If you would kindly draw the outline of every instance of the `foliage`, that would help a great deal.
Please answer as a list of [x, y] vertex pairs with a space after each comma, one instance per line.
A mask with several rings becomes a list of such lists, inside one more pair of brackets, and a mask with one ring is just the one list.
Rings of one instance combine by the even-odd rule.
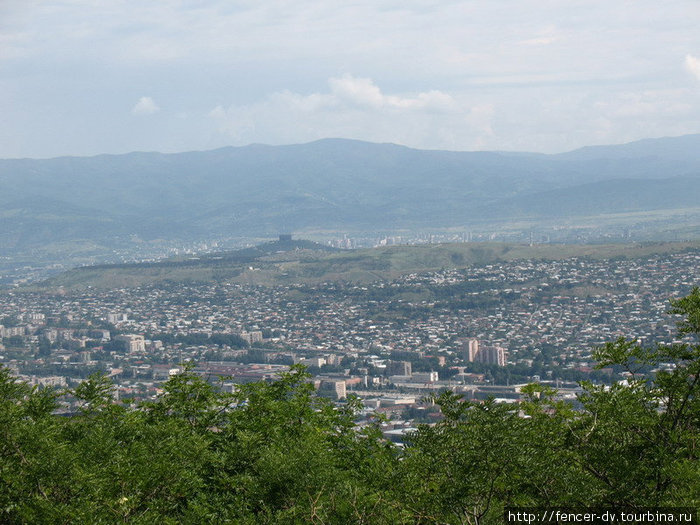
[[[348, 523], [395, 524], [432, 523], [500, 523], [503, 506], [698, 506], [700, 477], [697, 444], [700, 433], [700, 323], [700, 291], [696, 289], [688, 297], [672, 302], [671, 311], [679, 316], [680, 342], [648, 348], [623, 339], [607, 344], [594, 353], [600, 367], [617, 366], [627, 370], [627, 381], [606, 387], [585, 383], [577, 406], [558, 400], [556, 391], [537, 383], [524, 388], [520, 404], [466, 402], [449, 391], [430, 398], [444, 417], [434, 425], [420, 425], [399, 448], [383, 439], [378, 421], [360, 428], [354, 421], [360, 405], [354, 398], [339, 407], [315, 395], [304, 368], [295, 367], [275, 381], [243, 384], [233, 393], [205, 381], [189, 368], [167, 380], [157, 400], [132, 406], [114, 402], [113, 387], [105, 375], [95, 374], [70, 392], [31, 387], [13, 377], [8, 369], [0, 368], [0, 523]], [[61, 396], [65, 394], [78, 401], [78, 410], [68, 418], [54, 414]]]
[[[582, 401], [584, 409], [571, 434], [575, 440], [572, 445], [577, 452], [583, 468], [592, 475], [596, 482], [591, 496], [602, 503], [635, 506], [684, 503], [696, 507], [700, 499], [700, 472], [697, 441], [700, 436], [700, 326], [700, 290], [696, 287], [687, 298], [672, 301], [671, 313], [684, 316], [678, 323], [679, 336], [691, 336], [692, 342], [660, 344], [653, 348], [644, 348], [632, 341], [620, 339], [601, 348], [594, 354], [599, 366], [620, 365], [629, 373], [627, 383], [619, 383], [607, 388], [585, 383]], [[651, 367], [657, 371], [652, 378], [639, 375], [639, 370]]]

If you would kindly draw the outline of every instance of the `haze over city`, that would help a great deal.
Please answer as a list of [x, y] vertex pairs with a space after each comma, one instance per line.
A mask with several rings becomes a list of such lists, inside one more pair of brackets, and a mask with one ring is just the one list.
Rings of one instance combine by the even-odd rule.
[[300, 143], [328, 137], [349, 138], [432, 149], [561, 152], [587, 145], [622, 143], [644, 138], [696, 133], [700, 126], [700, 8], [695, 0], [660, 3], [649, 0], [610, 2], [602, 1], [436, 2], [421, 0], [394, 2], [229, 2], [213, 0], [146, 3], [126, 0], [108, 2], [8, 0], [0, 6], [0, 158], [41, 157], [146, 151], [176, 152], [255, 143], [278, 144]]

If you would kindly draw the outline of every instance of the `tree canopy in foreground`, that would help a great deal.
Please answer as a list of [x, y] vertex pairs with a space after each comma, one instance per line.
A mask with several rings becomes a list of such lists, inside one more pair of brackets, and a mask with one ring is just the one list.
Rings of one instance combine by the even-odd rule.
[[[244, 384], [236, 393], [224, 393], [188, 370], [167, 380], [158, 401], [129, 406], [113, 403], [112, 385], [104, 376], [93, 376], [70, 392], [83, 403], [78, 413], [68, 418], [54, 414], [60, 392], [33, 388], [13, 377], [7, 368], [0, 369], [0, 523], [360, 523], [375, 524], [444, 523], [457, 524], [500, 523], [504, 506], [613, 507], [635, 508], [654, 506], [697, 507], [700, 503], [700, 474], [698, 440], [700, 433], [700, 292], [697, 288], [687, 297], [672, 302], [671, 312], [682, 317], [677, 326], [683, 341], [646, 348], [624, 338], [607, 344], [593, 354], [600, 366], [622, 366], [630, 373], [627, 383], [607, 386], [584, 383], [578, 407], [556, 399], [553, 389], [537, 384], [529, 385], [521, 404], [471, 403], [447, 391], [434, 398], [445, 418], [433, 426], [421, 426], [401, 448], [383, 440], [378, 423], [360, 428], [354, 423], [358, 403], [352, 400], [340, 408], [315, 395], [304, 369], [294, 368], [275, 382]], [[653, 375], [638, 373], [652, 368]]]

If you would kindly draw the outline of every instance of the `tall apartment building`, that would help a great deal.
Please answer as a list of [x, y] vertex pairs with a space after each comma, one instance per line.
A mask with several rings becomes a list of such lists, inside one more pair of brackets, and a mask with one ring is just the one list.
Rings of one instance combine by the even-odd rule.
[[479, 352], [479, 341], [476, 339], [469, 339], [463, 346], [464, 351], [465, 355], [465, 359], [469, 362], [476, 362], [478, 361], [477, 357]]
[[487, 364], [494, 364], [500, 366], [506, 366], [507, 352], [503, 347], [495, 346], [482, 346], [477, 339], [469, 339], [463, 346], [464, 358], [469, 362], [477, 362]]
[[129, 334], [120, 335], [115, 338], [115, 340], [124, 342], [126, 345], [126, 350], [130, 353], [145, 352], [145, 339], [143, 335]]
[[480, 349], [479, 355], [481, 362], [487, 364], [494, 364], [500, 366], [505, 366], [506, 364], [507, 352], [504, 348], [496, 346], [485, 346]]
[[240, 337], [245, 340], [250, 344], [263, 341], [262, 331], [252, 331], [248, 332], [244, 331], [240, 333]]

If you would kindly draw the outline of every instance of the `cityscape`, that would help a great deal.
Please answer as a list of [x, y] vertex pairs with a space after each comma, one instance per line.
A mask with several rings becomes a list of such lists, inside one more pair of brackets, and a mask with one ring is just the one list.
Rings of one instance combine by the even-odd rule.
[[700, 1], [651, 1], [284, 1], [0, 0], [0, 525], [112, 524], [365, 525], [699, 524], [700, 515]]
[[[608, 383], [626, 378], [613, 368], [596, 369], [591, 357], [593, 349], [623, 336], [647, 345], [673, 340], [676, 320], [667, 313], [670, 299], [685, 296], [700, 279], [700, 253], [696, 249], [636, 259], [598, 260], [575, 258], [556, 261], [517, 261], [457, 269], [408, 274], [394, 280], [360, 284], [329, 282], [312, 285], [257, 286], [223, 282], [200, 284], [173, 283], [100, 291], [11, 292], [0, 296], [1, 363], [32, 384], [70, 388], [99, 369], [115, 382], [117, 399], [149, 400], [158, 397], [161, 383], [190, 363], [199, 375], [232, 391], [238, 383], [273, 379], [296, 363], [306, 366], [319, 393], [343, 403], [350, 394], [358, 396], [368, 408], [381, 408], [409, 427], [414, 424], [410, 415], [426, 408], [423, 398], [430, 393], [450, 388], [474, 400], [494, 397], [517, 402], [521, 386], [533, 381], [557, 385], [561, 399], [575, 397], [580, 380]], [[75, 408], [67, 398], [62, 408], [69, 412]]]

